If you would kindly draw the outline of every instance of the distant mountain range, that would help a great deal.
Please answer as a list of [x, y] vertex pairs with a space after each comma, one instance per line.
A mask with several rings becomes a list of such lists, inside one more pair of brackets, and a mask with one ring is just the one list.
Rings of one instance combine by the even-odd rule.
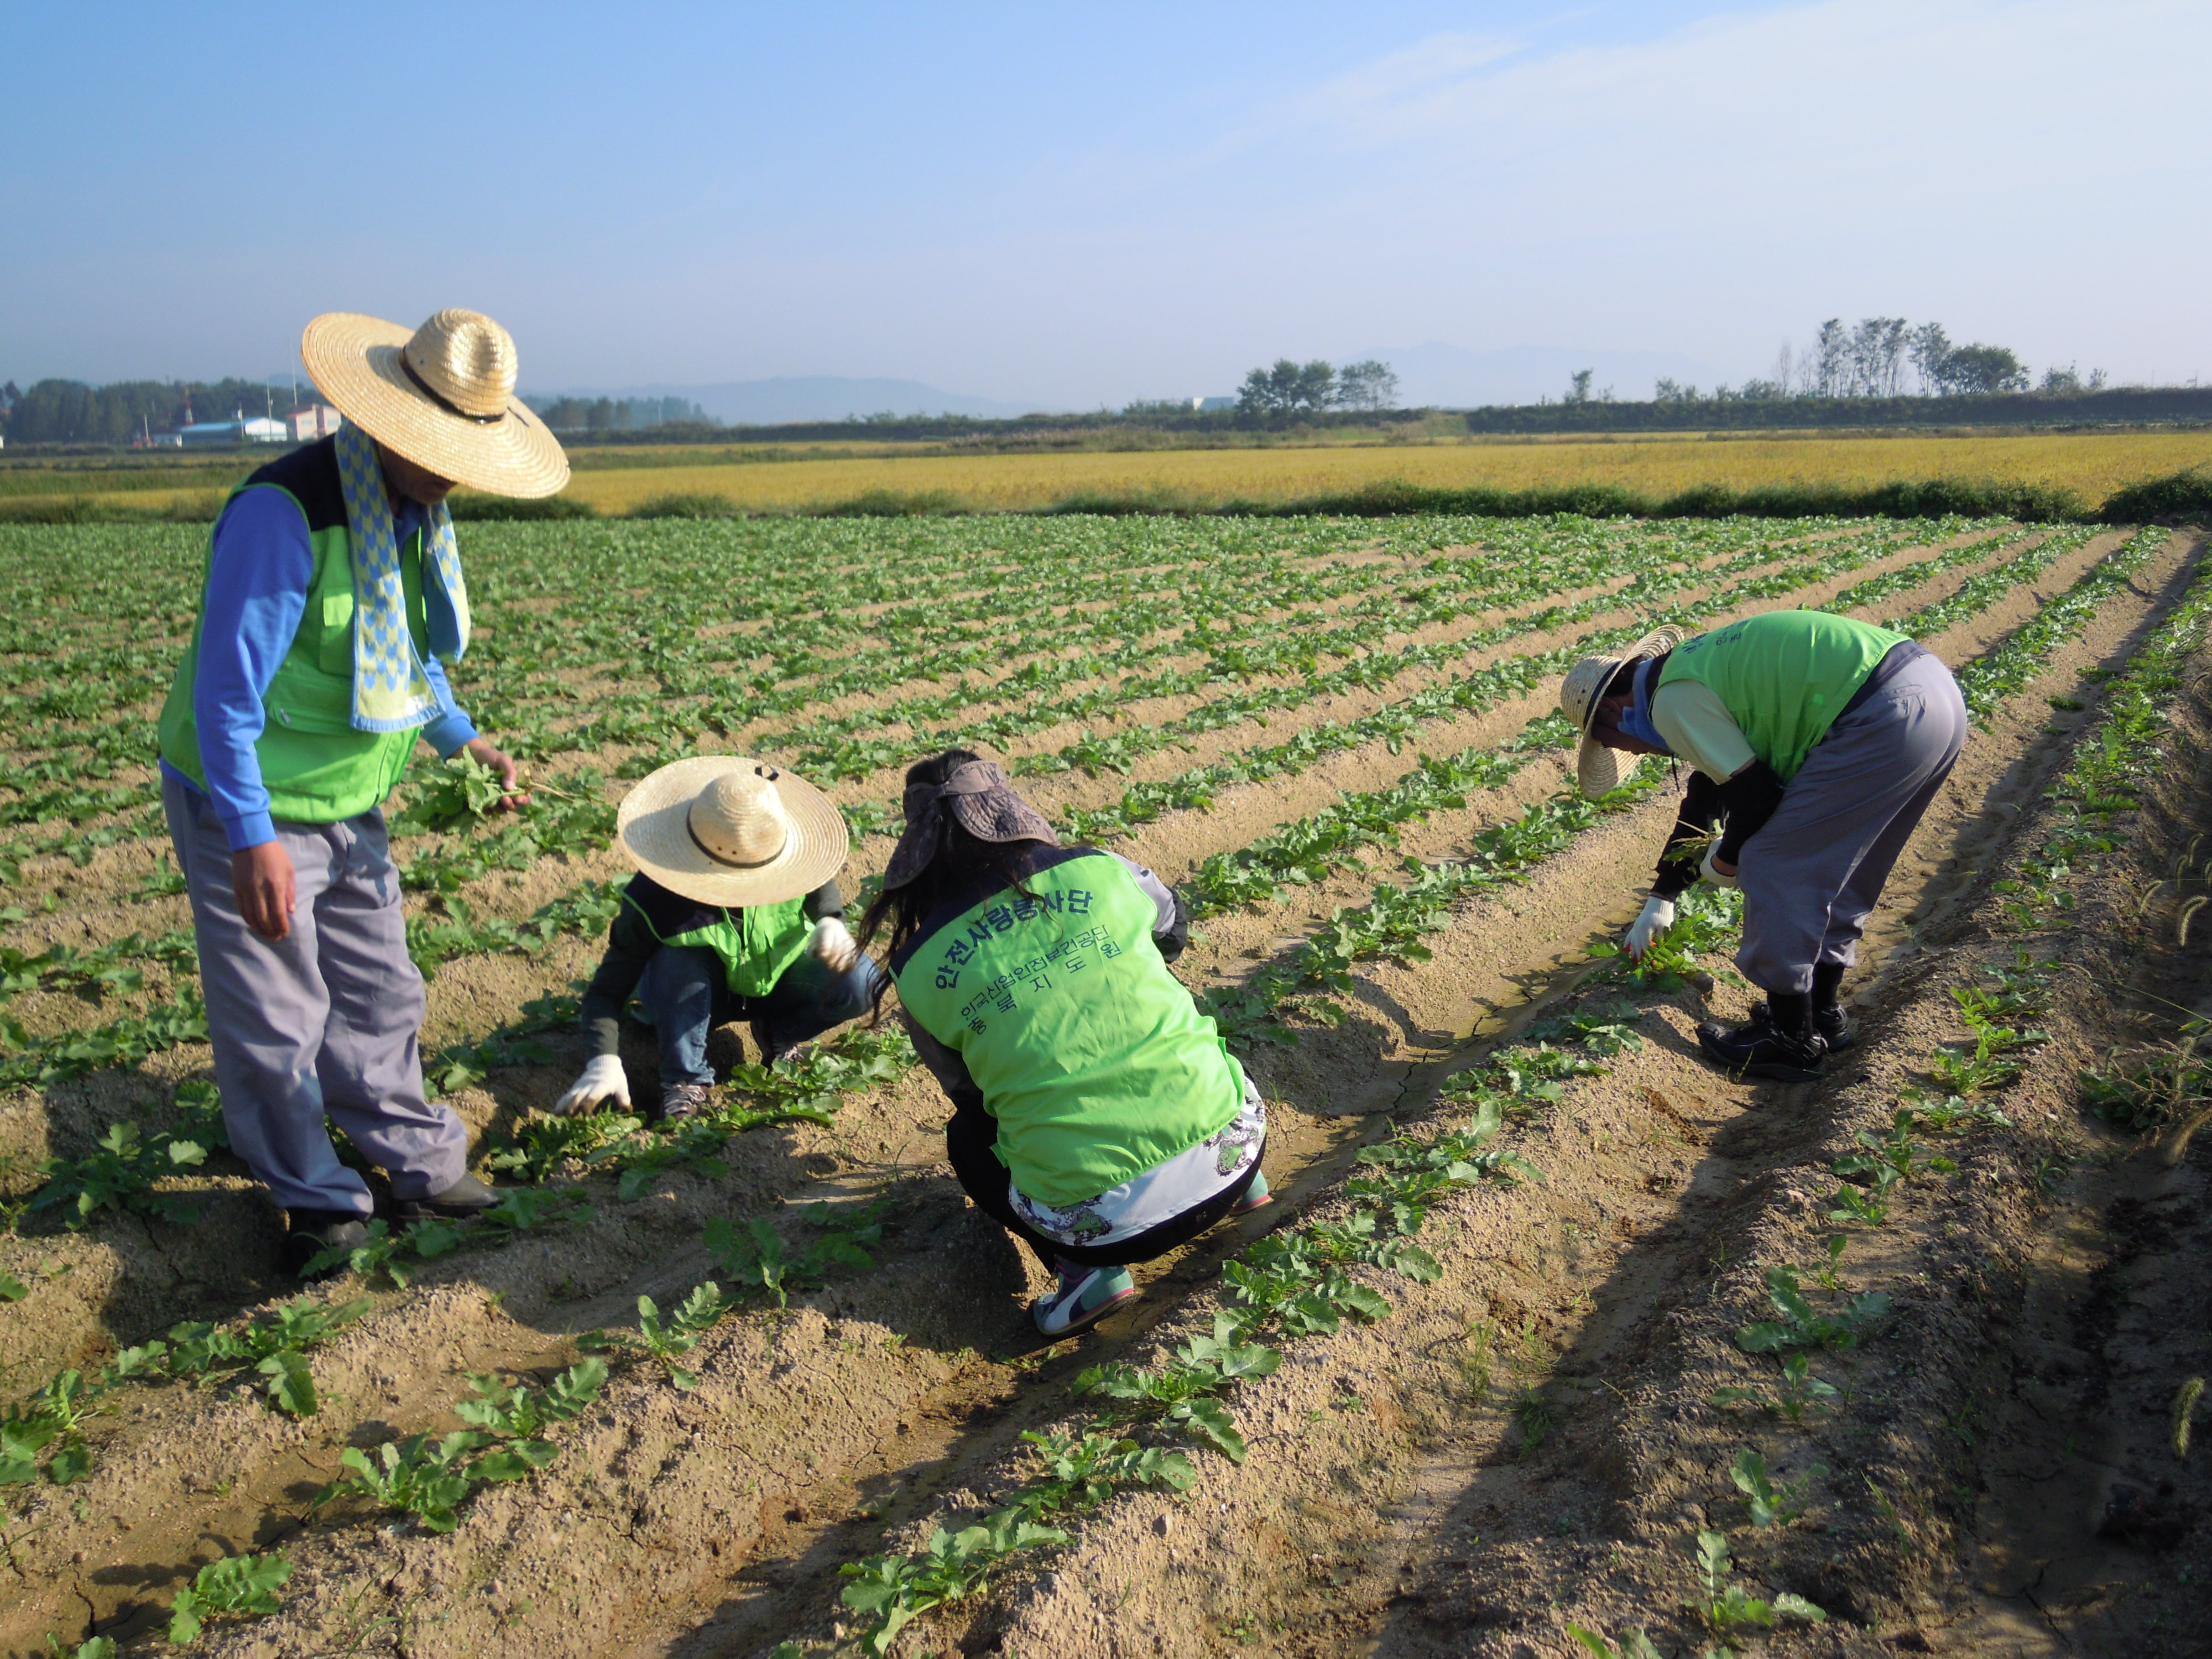
[[678, 398], [698, 404], [713, 418], [729, 424], [762, 425], [845, 420], [886, 411], [901, 416], [950, 414], [1006, 418], [1036, 410], [1045, 405], [1003, 401], [950, 392], [910, 380], [804, 376], [699, 385], [654, 384], [618, 389], [568, 392], [572, 397]]
[[1438, 342], [1409, 347], [1377, 348], [1346, 361], [1372, 358], [1388, 362], [1400, 376], [1400, 403], [1407, 407], [1462, 408], [1533, 404], [1546, 397], [1558, 402], [1568, 390], [1571, 374], [1583, 368], [1593, 369], [1592, 396], [1601, 396], [1609, 387], [1620, 401], [1649, 400], [1656, 378], [1667, 377], [1710, 391], [1722, 375], [1710, 365], [1676, 354], [1528, 345], [1482, 353]]

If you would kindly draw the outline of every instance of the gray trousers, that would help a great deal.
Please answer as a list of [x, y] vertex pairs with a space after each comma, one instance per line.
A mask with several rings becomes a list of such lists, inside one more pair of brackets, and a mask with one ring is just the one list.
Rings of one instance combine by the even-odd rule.
[[1969, 720], [1958, 685], [1947, 667], [1931, 653], [1916, 659], [1832, 726], [1789, 784], [1773, 816], [1742, 847], [1738, 881], [1746, 896], [1742, 940], [1735, 961], [1747, 979], [1764, 990], [1787, 994], [1809, 993], [1815, 963], [1852, 965], [1859, 937], [1897, 859], [1962, 750]]
[[407, 953], [398, 879], [379, 810], [337, 823], [276, 823], [276, 842], [295, 867], [297, 900], [287, 939], [273, 943], [253, 933], [242, 918], [233, 888], [230, 848], [209, 799], [164, 771], [163, 801], [178, 865], [188, 884], [219, 1093], [231, 1145], [283, 1208], [370, 1214], [373, 1200], [359, 1174], [339, 1163], [325, 1123], [327, 1115], [370, 1163], [388, 1172], [395, 1196], [414, 1200], [447, 1188], [466, 1170], [467, 1132], [449, 1107], [427, 1103], [417, 1040], [427, 1003], [422, 979]]

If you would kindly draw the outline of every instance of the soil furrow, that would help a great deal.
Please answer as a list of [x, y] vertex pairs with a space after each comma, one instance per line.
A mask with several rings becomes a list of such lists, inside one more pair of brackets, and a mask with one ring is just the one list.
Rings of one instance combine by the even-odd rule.
[[[740, 1177], [726, 1189], [708, 1188], [678, 1176], [639, 1209], [620, 1237], [579, 1250], [573, 1241], [526, 1242], [500, 1255], [470, 1259], [466, 1283], [449, 1282], [394, 1303], [375, 1328], [327, 1350], [334, 1411], [341, 1400], [363, 1405], [389, 1395], [394, 1419], [365, 1419], [361, 1428], [372, 1438], [425, 1424], [425, 1402], [465, 1391], [460, 1372], [471, 1367], [544, 1365], [567, 1356], [564, 1333], [616, 1317], [623, 1301], [644, 1289], [663, 1296], [710, 1272], [694, 1243], [703, 1207], [772, 1200], [789, 1184], [778, 1167], [794, 1156], [820, 1160], [822, 1176], [842, 1169], [841, 1182], [896, 1175], [901, 1227], [892, 1243], [902, 1267], [838, 1285], [787, 1316], [730, 1321], [710, 1336], [700, 1390], [682, 1397], [644, 1381], [618, 1382], [599, 1419], [572, 1437], [565, 1461], [533, 1486], [497, 1492], [479, 1501], [465, 1533], [450, 1540], [374, 1540], [312, 1533], [297, 1542], [306, 1564], [296, 1589], [298, 1612], [276, 1626], [238, 1633], [233, 1646], [283, 1643], [283, 1631], [315, 1627], [335, 1645], [343, 1646], [343, 1598], [367, 1584], [383, 1586], [370, 1604], [415, 1622], [414, 1643], [460, 1650], [514, 1644], [527, 1630], [533, 1647], [568, 1641], [548, 1634], [547, 1617], [559, 1607], [576, 1620], [584, 1653], [611, 1625], [640, 1634], [641, 1615], [673, 1600], [682, 1611], [677, 1621], [655, 1626], [671, 1633], [714, 1611], [696, 1586], [726, 1581], [742, 1562], [755, 1584], [714, 1593], [726, 1601], [721, 1629], [730, 1643], [782, 1631], [800, 1611], [788, 1607], [798, 1585], [813, 1590], [839, 1552], [850, 1554], [865, 1524], [821, 1530], [824, 1518], [882, 1508], [892, 1520], [943, 1501], [958, 1508], [960, 1487], [1001, 1464], [1012, 1449], [1016, 1428], [1047, 1419], [1072, 1362], [1055, 1358], [1037, 1367], [982, 1357], [1006, 1339], [1006, 1315], [1029, 1273], [1005, 1241], [946, 1203], [952, 1188], [940, 1176], [923, 1176], [903, 1158], [932, 1161], [926, 1145], [916, 1148], [910, 1126], [929, 1104], [904, 1085], [889, 1097], [851, 1109], [835, 1133], [758, 1135], [744, 1143]], [[232, 1489], [264, 1504], [263, 1514], [297, 1508], [334, 1453], [321, 1426], [274, 1423], [250, 1401], [163, 1396], [131, 1437], [138, 1449], [115, 1457], [112, 1488], [98, 1470], [82, 1492], [94, 1515], [108, 1504], [121, 1516], [186, 1443], [205, 1450], [204, 1470], [252, 1468], [246, 1480]], [[1602, 1267], [1601, 1245], [1576, 1233], [1626, 1215], [1632, 1231], [1644, 1224], [1632, 1204], [1604, 1202], [1622, 1170], [1606, 1165], [1599, 1135], [1624, 1140], [1657, 1110], [1632, 1106], [1601, 1123], [1595, 1116], [1574, 1132], [1582, 1140], [1545, 1146], [1537, 1161], [1579, 1156], [1591, 1165], [1590, 1196], [1578, 1209], [1554, 1191], [1497, 1240], [1550, 1237], [1518, 1273], [1554, 1289], [1567, 1276], [1553, 1258], [1579, 1257]], [[183, 1494], [160, 1516], [131, 1516], [133, 1565], [106, 1563], [92, 1517], [52, 1518], [55, 1537], [18, 1546], [27, 1565], [36, 1550], [82, 1549], [83, 1589], [113, 1610], [140, 1604], [174, 1577], [161, 1562], [189, 1554], [193, 1506]], [[1548, 869], [1511, 903], [1475, 908], [1453, 933], [1499, 929], [1530, 941], [1533, 915], [1540, 924], [1547, 906], [1590, 924], [1595, 872], [1622, 865], [1640, 873], [1655, 837], [1650, 810], [1587, 836], [1557, 872]], [[1442, 1020], [1435, 1011], [1448, 1005], [1472, 1015], [1482, 1012], [1461, 987], [1450, 987], [1443, 1002], [1385, 969], [1363, 978], [1377, 988], [1354, 1018], [1374, 1024], [1364, 1034], [1372, 1073], [1376, 1052], [1433, 1054], [1462, 1042], [1474, 1018]], [[1334, 1100], [1328, 1054], [1318, 1054], [1277, 1080], [1288, 1109], [1279, 1121], [1311, 1172], [1302, 1192], [1314, 1192], [1363, 1128], [1299, 1122], [1297, 1107]], [[1146, 1317], [1110, 1334], [1086, 1358], [1139, 1341], [1152, 1322], [1178, 1318], [1177, 1304], [1205, 1289], [1226, 1238], [1170, 1265], [1153, 1278]], [[1323, 1375], [1308, 1378], [1297, 1355], [1283, 1374], [1297, 1403], [1312, 1393], [1331, 1420], [1382, 1415], [1370, 1406], [1356, 1410], [1329, 1393], [1343, 1379], [1325, 1374], [1335, 1360], [1315, 1362]], [[1195, 1541], [1154, 1528], [1164, 1547], [1190, 1551], [1189, 1561], [1167, 1563], [1159, 1582], [1188, 1577], [1197, 1591], [1213, 1566]], [[1711, 1140], [1715, 1132], [1688, 1098], [1665, 1121]], [[1139, 1592], [1156, 1600], [1156, 1615], [1188, 1626], [1189, 1609], [1147, 1583]], [[490, 982], [454, 985], [470, 1008], [498, 1006], [501, 992]], [[1430, 1475], [1416, 1486], [1432, 1492], [1431, 1510], [1450, 1506], [1449, 1480]], [[1607, 1352], [1633, 1345], [1638, 1321], [1615, 1321]], [[1994, 610], [1960, 631], [1984, 640], [2003, 632]], [[2008, 706], [2006, 738], [2024, 735], [2015, 711], [2038, 695], [2033, 687]], [[547, 1290], [556, 1265], [568, 1269], [568, 1302], [556, 1307]], [[1662, 1285], [1678, 1278], [1686, 1257], [1677, 1249], [1656, 1272]], [[1465, 966], [1443, 961], [1415, 979], [1453, 979]], [[1269, 1421], [1270, 1447], [1287, 1448], [1293, 1425]], [[1406, 1044], [1405, 1032], [1437, 1032], [1443, 1041], [1422, 1048]], [[1657, 1073], [1686, 1097], [1698, 1073]], [[1544, 1304], [1564, 1322], [1577, 1311], [1572, 1297]], [[1091, 1547], [1090, 1535], [1066, 1571], [1079, 1577]], [[2087, 649], [2124, 619], [2100, 617]], [[2079, 560], [2069, 560], [2040, 586], [2054, 590]], [[243, 1503], [217, 1532], [245, 1523], [252, 1506]], [[701, 1651], [723, 1639], [707, 1631], [691, 1642]], [[1342, 1443], [1356, 1449], [1370, 1425], [1360, 1423]], [[504, 1308], [488, 1310], [484, 1290], [503, 1293]], [[1345, 1475], [1356, 1493], [1373, 1469]], [[2066, 672], [2062, 657], [2038, 686]], [[1373, 1038], [1395, 1026], [1387, 1052]], [[163, 1557], [164, 1534], [184, 1547]], [[1111, 1527], [1121, 1528], [1123, 1510], [1142, 1506], [1117, 1505]], [[2022, 595], [2010, 608], [2033, 610], [2033, 597]], [[1654, 1199], [1649, 1209], [1663, 1216], [1671, 1205]], [[1556, 963], [1533, 963], [1538, 975], [1555, 971]], [[526, 970], [540, 984], [547, 962]], [[1670, 1048], [1679, 1069], [1694, 1064]], [[1127, 1624], [1127, 1607], [1115, 1610], [1116, 1625]], [[1590, 1330], [1576, 1327], [1577, 1340], [1591, 1340]], [[1226, 941], [1207, 947], [1225, 957]], [[1865, 577], [1864, 568], [1832, 585]], [[1215, 1502], [1211, 1471], [1205, 1492]], [[714, 1544], [702, 1561], [703, 1539]]]

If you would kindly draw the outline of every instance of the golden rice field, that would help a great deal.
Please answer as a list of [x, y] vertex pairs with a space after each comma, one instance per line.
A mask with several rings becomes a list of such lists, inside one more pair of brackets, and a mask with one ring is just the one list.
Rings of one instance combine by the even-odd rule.
[[[954, 455], [896, 452], [730, 461], [726, 449], [688, 459], [680, 448], [660, 450], [647, 465], [635, 449], [572, 451], [577, 471], [568, 494], [612, 515], [667, 494], [722, 495], [745, 509], [796, 508], [849, 500], [873, 492], [939, 496], [967, 508], [1015, 510], [1048, 506], [1079, 495], [1149, 495], [1199, 506], [1229, 500], [1278, 501], [1334, 492], [1389, 478], [1425, 486], [1523, 489], [1594, 482], [1659, 496], [1704, 483], [1737, 489], [1796, 483], [1868, 487], [1895, 480], [1945, 477], [2066, 486], [2093, 503], [2129, 483], [2212, 463], [2212, 431], [1965, 435], [1709, 437], [1690, 434], [1575, 440], [1553, 438], [1273, 447]], [[161, 473], [160, 484], [120, 473], [44, 468], [0, 478], [0, 495], [56, 494], [142, 509], [215, 508], [233, 476], [222, 464]], [[238, 477], [260, 458], [231, 457]]]
[[1478, 441], [1455, 444], [870, 458], [578, 471], [568, 492], [607, 514], [622, 514], [659, 495], [720, 494], [746, 507], [795, 507], [854, 498], [872, 491], [945, 495], [973, 508], [1018, 509], [1042, 507], [1084, 493], [1156, 494], [1200, 501], [1294, 499], [1395, 478], [1425, 486], [1522, 489], [1589, 482], [1662, 495], [1703, 483], [1740, 489], [1773, 483], [1878, 484], [1893, 480], [1942, 477], [2068, 485], [2094, 502], [2125, 483], [2212, 462], [2212, 431], [2187, 433], [1875, 438], [1644, 439], [1587, 441]]

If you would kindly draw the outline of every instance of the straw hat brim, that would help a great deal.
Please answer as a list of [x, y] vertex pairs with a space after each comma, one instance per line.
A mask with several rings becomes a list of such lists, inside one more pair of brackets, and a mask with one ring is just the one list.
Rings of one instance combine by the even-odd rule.
[[698, 757], [672, 763], [642, 779], [622, 802], [618, 814], [617, 846], [634, 865], [663, 887], [696, 902], [732, 908], [781, 902], [811, 892], [842, 869], [849, 849], [849, 834], [839, 810], [818, 789], [784, 770], [775, 779], [776, 792], [790, 820], [790, 834], [781, 852], [769, 863], [741, 870], [715, 860], [691, 837], [688, 817], [693, 802], [716, 778], [762, 764], [752, 757]]
[[[1581, 719], [1583, 732], [1576, 762], [1577, 787], [1586, 799], [1597, 799], [1620, 786], [1620, 772], [1617, 753], [1591, 735], [1599, 699], [1595, 694]], [[1679, 628], [1668, 626], [1651, 631], [1631, 644], [1622, 654], [1596, 659], [1605, 670], [1596, 683], [1601, 688], [1623, 665], [1671, 652], [1686, 636]]]
[[1620, 769], [1616, 752], [1587, 733], [1583, 739], [1577, 756], [1577, 782], [1581, 793], [1587, 799], [1598, 799], [1620, 786]]
[[333, 313], [317, 317], [305, 328], [301, 345], [302, 360], [313, 383], [346, 419], [411, 462], [469, 489], [513, 498], [535, 498], [556, 495], [570, 480], [569, 465], [557, 439], [523, 403], [509, 397], [501, 419], [480, 422], [442, 407], [418, 388], [402, 367], [401, 350], [415, 331], [388, 321], [355, 313]]

